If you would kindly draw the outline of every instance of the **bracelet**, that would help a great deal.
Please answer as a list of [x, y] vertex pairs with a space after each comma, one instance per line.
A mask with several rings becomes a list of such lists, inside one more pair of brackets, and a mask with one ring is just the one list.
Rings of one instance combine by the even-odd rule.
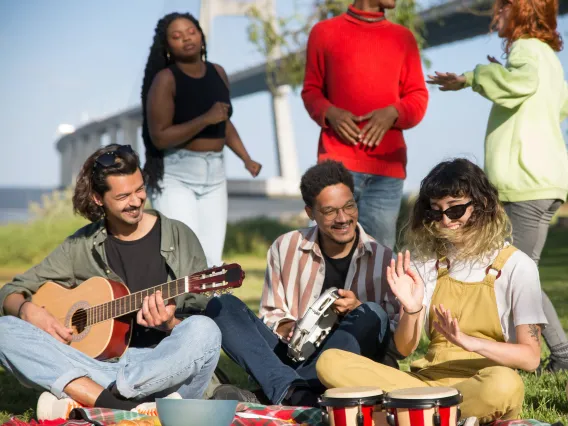
[[29, 300], [25, 300], [20, 306], [19, 308], [16, 316], [21, 319], [21, 313], [23, 306], [27, 303], [31, 303], [31, 301]]
[[403, 311], [407, 314], [409, 315], [413, 315], [419, 313], [423, 310], [424, 306], [423, 304], [420, 309], [414, 312], [410, 312], [406, 311], [406, 310], [403, 306]]

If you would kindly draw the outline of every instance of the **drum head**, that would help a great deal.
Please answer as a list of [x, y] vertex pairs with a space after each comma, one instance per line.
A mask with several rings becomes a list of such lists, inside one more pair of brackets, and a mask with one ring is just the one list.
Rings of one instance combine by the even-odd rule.
[[397, 390], [388, 393], [385, 397], [385, 407], [392, 408], [430, 408], [435, 406], [446, 407], [456, 406], [462, 402], [462, 396], [455, 388], [447, 387], [422, 387], [420, 388], [412, 388]]
[[345, 387], [329, 389], [323, 394], [320, 405], [332, 407], [344, 407], [362, 405], [374, 405], [382, 403], [383, 397], [383, 392], [380, 388], [372, 386], [363, 386], [359, 387]]

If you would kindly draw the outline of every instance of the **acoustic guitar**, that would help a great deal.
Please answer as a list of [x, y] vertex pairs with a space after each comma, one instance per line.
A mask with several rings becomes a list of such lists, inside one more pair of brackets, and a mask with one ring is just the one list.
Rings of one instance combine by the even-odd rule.
[[144, 298], [160, 290], [165, 301], [187, 293], [203, 293], [207, 295], [224, 293], [241, 286], [245, 274], [240, 265], [233, 263], [209, 269], [144, 290], [131, 294], [128, 288], [122, 283], [99, 277], [92, 277], [73, 289], [67, 289], [53, 282], [46, 282], [32, 298], [33, 303], [46, 309], [66, 327], [73, 329], [71, 346], [87, 355], [100, 360], [105, 360], [122, 356], [130, 344], [133, 316], [124, 317], [141, 309]]

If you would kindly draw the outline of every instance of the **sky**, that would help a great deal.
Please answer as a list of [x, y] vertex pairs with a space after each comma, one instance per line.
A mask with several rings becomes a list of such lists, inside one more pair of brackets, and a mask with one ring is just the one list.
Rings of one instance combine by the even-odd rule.
[[[0, 147], [0, 186], [37, 187], [56, 187], [59, 183], [60, 157], [55, 147], [58, 125], [65, 123], [78, 127], [89, 120], [108, 116], [139, 104], [141, 80], [157, 20], [165, 14], [174, 11], [187, 11], [199, 16], [199, 0], [98, 0], [94, 2], [67, 0], [0, 0]], [[416, 190], [421, 180], [436, 163], [448, 158], [463, 156], [483, 165], [483, 143], [490, 102], [468, 89], [447, 94], [430, 88], [430, 100], [425, 118], [417, 127], [405, 133], [408, 149], [408, 174], [405, 185], [406, 192]], [[233, 120], [252, 158], [264, 164], [260, 177], [276, 175], [275, 141], [268, 93], [260, 93], [233, 100], [234, 110]], [[247, 40], [247, 17], [217, 17], [214, 22], [208, 44], [209, 60], [221, 64], [229, 74], [260, 63], [263, 58]], [[501, 42], [495, 35], [484, 35], [476, 38], [426, 50], [431, 67], [424, 72], [442, 71], [464, 72], [485, 61], [487, 54], [501, 58]], [[309, 117], [304, 108], [298, 91], [289, 96], [299, 165], [302, 172], [315, 163], [319, 128]], [[228, 178], [246, 178], [247, 173], [239, 159], [229, 152], [226, 165]], [[277, 11], [282, 17], [292, 12], [292, 0], [277, 0]], [[559, 31], [568, 39], [568, 18], [559, 18]], [[568, 53], [564, 51], [558, 54], [564, 68], [568, 67]]]

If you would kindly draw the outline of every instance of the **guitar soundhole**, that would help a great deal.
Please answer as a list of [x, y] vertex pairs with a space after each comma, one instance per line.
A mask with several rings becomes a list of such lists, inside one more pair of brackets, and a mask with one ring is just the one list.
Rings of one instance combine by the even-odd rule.
[[84, 332], [87, 327], [87, 315], [85, 310], [83, 309], [78, 309], [73, 315], [71, 319], [71, 326], [74, 330], [74, 334], [80, 334]]

